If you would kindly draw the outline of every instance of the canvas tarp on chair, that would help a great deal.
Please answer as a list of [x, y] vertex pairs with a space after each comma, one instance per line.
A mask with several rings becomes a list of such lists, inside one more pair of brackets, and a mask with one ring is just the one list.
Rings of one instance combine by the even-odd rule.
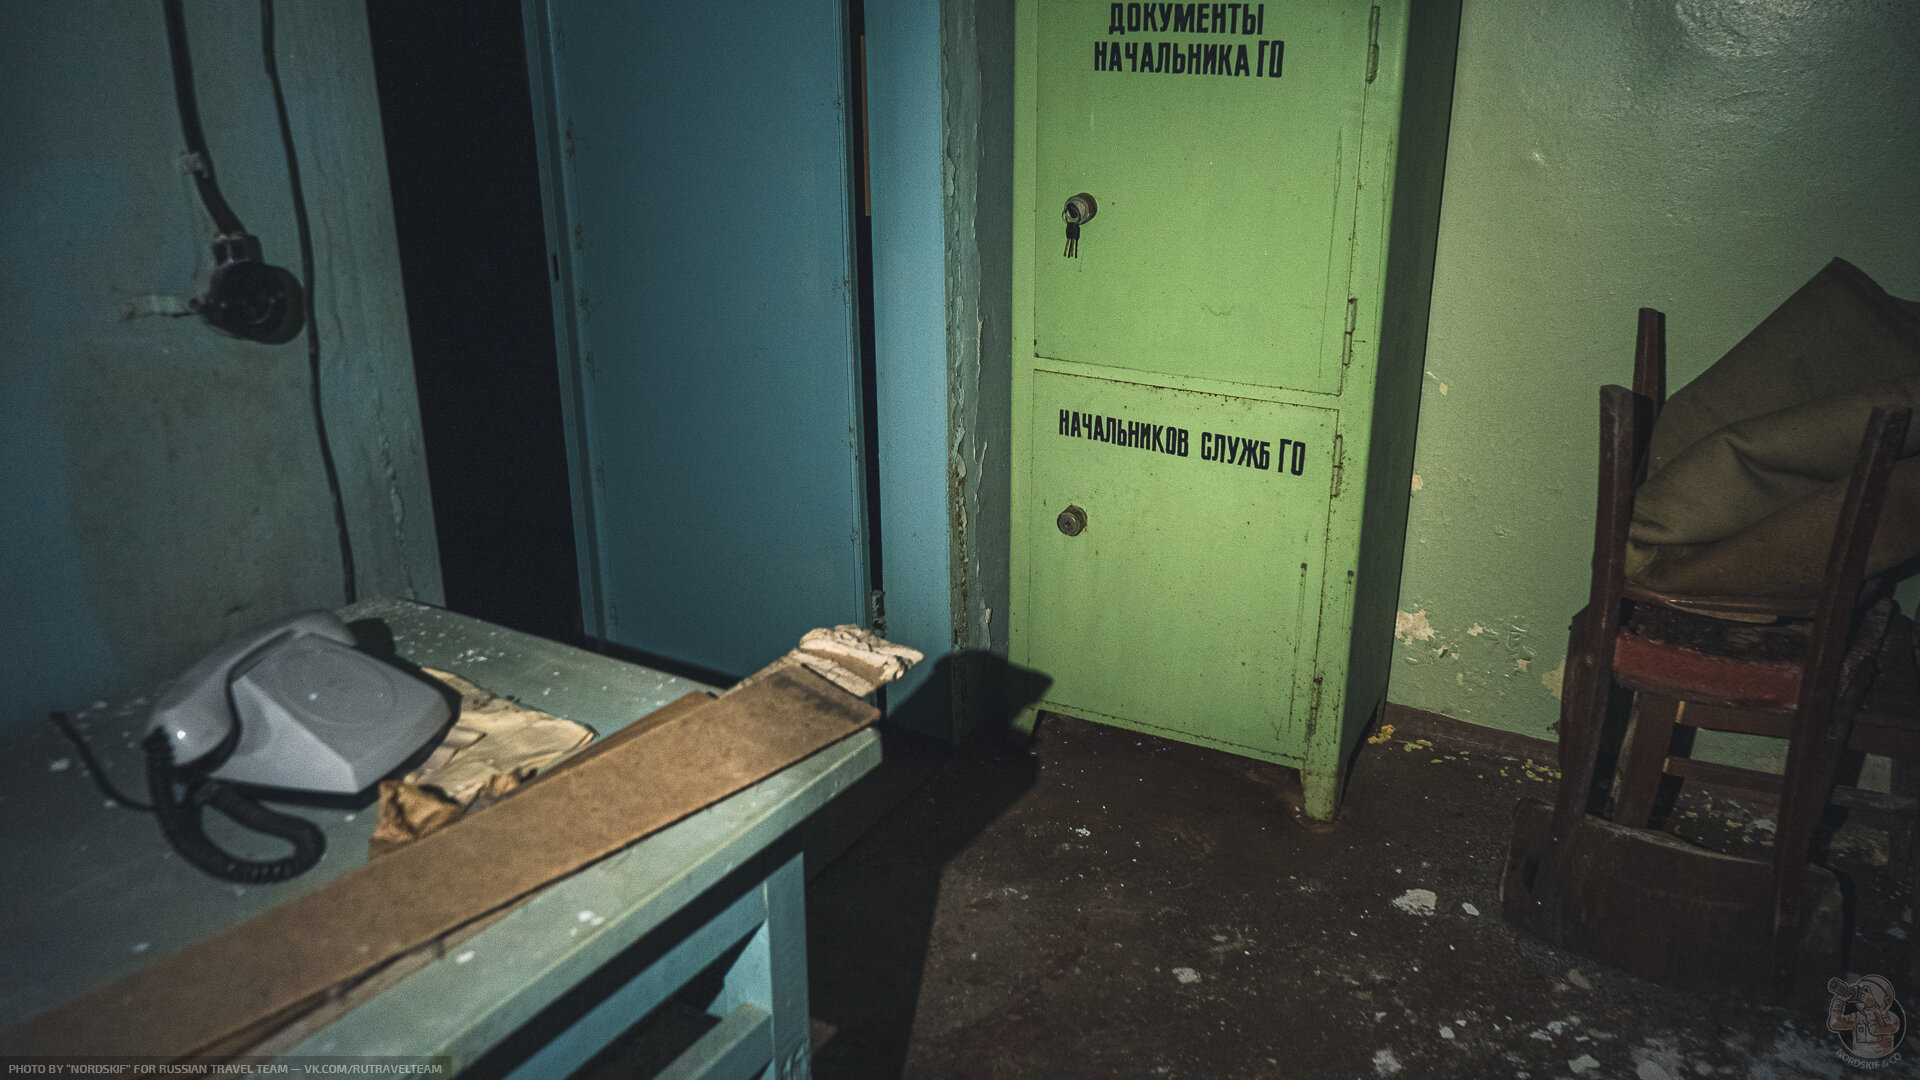
[[[1870, 411], [1876, 406], [1920, 408], [1920, 303], [1890, 296], [1857, 267], [1835, 258], [1726, 355], [1667, 402], [1655, 425], [1649, 450], [1648, 478], [1636, 494], [1627, 558], [1628, 580], [1661, 593], [1694, 596], [1813, 596], [1819, 589], [1836, 520]], [[1866, 572], [1877, 575], [1920, 555], [1920, 429], [1916, 424], [1895, 467]]]

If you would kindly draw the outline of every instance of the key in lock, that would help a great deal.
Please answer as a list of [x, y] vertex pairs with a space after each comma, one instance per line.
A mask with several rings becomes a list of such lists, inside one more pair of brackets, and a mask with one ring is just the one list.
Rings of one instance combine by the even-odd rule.
[[1062, 215], [1066, 225], [1066, 245], [1062, 255], [1071, 258], [1077, 258], [1081, 226], [1092, 220], [1097, 213], [1097, 203], [1093, 196], [1083, 192], [1073, 196], [1066, 201]]

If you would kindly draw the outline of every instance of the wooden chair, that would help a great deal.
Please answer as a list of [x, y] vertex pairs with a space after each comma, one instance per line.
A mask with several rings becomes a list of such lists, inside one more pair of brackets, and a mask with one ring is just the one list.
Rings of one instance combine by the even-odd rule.
[[[1872, 714], [1873, 723], [1854, 722], [1893, 608], [1878, 583], [1863, 583], [1867, 552], [1910, 418], [1909, 410], [1873, 410], [1832, 541], [1821, 592], [1811, 600], [1747, 597], [1681, 597], [1661, 595], [1625, 582], [1624, 544], [1635, 482], [1640, 478], [1653, 419], [1664, 402], [1664, 320], [1660, 313], [1642, 308], [1633, 391], [1611, 386], [1602, 391], [1611, 454], [1603, 447], [1601, 515], [1610, 527], [1598, 531], [1590, 603], [1577, 622], [1568, 670], [1579, 682], [1567, 688], [1568, 708], [1581, 710], [1581, 727], [1595, 739], [1616, 688], [1636, 695], [1634, 727], [1623, 750], [1612, 816], [1617, 825], [1648, 826], [1664, 776], [1713, 783], [1778, 801], [1772, 877], [1773, 974], [1777, 990], [1787, 993], [1798, 977], [1796, 944], [1807, 917], [1804, 886], [1821, 819], [1836, 794], [1836, 777], [1848, 747], [1920, 761], [1920, 730], [1901, 724], [1897, 714]], [[1702, 610], [1809, 621], [1800, 655], [1714, 656], [1693, 647], [1712, 620]], [[1765, 735], [1789, 740], [1786, 769], [1779, 775], [1694, 761], [1674, 737], [1681, 726]], [[1912, 804], [1843, 788], [1838, 800], [1847, 805], [1913, 811]]]

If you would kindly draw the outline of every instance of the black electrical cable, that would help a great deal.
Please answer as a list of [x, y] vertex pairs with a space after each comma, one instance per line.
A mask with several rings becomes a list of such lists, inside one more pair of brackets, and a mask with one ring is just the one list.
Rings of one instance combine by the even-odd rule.
[[[182, 0], [162, 0], [178, 111], [196, 187], [219, 233], [214, 252], [223, 265], [216, 268], [213, 289], [195, 307], [217, 330], [274, 344], [291, 338], [273, 336], [274, 307], [290, 289], [279, 291], [271, 276], [291, 277], [276, 268], [264, 268], [257, 261], [257, 242], [246, 231], [218, 188], [198, 112]], [[323, 469], [332, 503], [346, 603], [357, 601], [357, 579], [340, 478], [326, 426], [317, 331], [313, 243], [289, 116], [274, 49], [274, 12], [272, 0], [261, 0], [263, 62], [272, 90], [286, 163], [301, 254], [301, 327], [307, 338], [311, 406]]]
[[222, 237], [245, 235], [245, 229], [222, 195], [215, 180], [212, 162], [199, 119], [186, 34], [182, 0], [162, 0], [170, 54], [176, 101], [187, 151], [190, 155], [189, 166], [201, 199]]
[[115, 788], [92, 753], [89, 745], [74, 726], [70, 717], [65, 712], [53, 711], [48, 715], [75, 747], [84, 768], [88, 770], [96, 785], [110, 800], [135, 810], [151, 812], [154, 808], [149, 804], [130, 798]]
[[319, 344], [315, 316], [315, 263], [311, 233], [289, 113], [278, 70], [275, 45], [273, 0], [261, 0], [262, 46], [266, 72], [270, 82], [285, 155], [300, 250], [304, 308], [304, 327], [308, 348], [311, 405], [325, 476], [332, 499], [346, 604], [357, 601], [356, 571], [340, 480], [328, 433], [323, 402]]

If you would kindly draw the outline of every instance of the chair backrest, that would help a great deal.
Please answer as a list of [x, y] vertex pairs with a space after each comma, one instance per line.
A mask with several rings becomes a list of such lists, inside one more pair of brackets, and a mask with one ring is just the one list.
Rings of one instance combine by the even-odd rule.
[[[1664, 407], [1666, 396], [1666, 367], [1665, 318], [1663, 313], [1655, 309], [1643, 307], [1639, 309], [1639, 318], [1635, 357], [1633, 391], [1651, 402], [1650, 426]], [[1650, 437], [1650, 430], [1641, 434]]]
[[1911, 419], [1911, 409], [1875, 408], [1870, 415], [1837, 521], [1821, 594], [1816, 602], [1809, 652], [1801, 688], [1801, 711], [1837, 692], [1849, 640], [1860, 612], [1860, 595], [1868, 555], [1884, 504], [1894, 462], [1899, 457]]
[[[1600, 464], [1589, 602], [1578, 618], [1563, 687], [1560, 751], [1564, 777], [1592, 779], [1598, 747], [1599, 717], [1612, 679], [1612, 643], [1620, 628], [1624, 596], [1625, 553], [1636, 477], [1643, 463], [1647, 429], [1651, 426], [1651, 400], [1623, 387], [1610, 385], [1600, 389]], [[1590, 785], [1566, 779], [1559, 785], [1550, 834], [1556, 844], [1563, 842], [1586, 809]]]

